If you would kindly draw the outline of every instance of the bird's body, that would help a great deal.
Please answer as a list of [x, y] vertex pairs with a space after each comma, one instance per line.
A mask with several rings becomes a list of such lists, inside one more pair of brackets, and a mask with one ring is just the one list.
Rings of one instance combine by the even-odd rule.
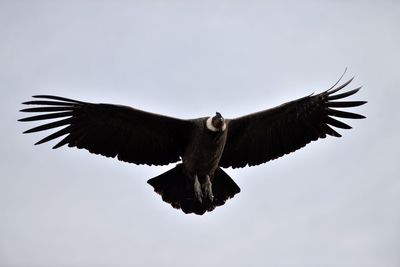
[[[198, 214], [202, 214], [206, 211], [211, 211], [216, 206], [224, 204], [227, 199], [233, 196], [240, 191], [239, 187], [235, 184], [231, 178], [219, 168], [219, 162], [222, 155], [227, 138], [226, 124], [221, 116], [218, 112], [214, 120], [218, 120], [222, 123], [214, 126], [211, 122], [214, 117], [196, 119], [192, 120], [192, 127], [189, 135], [188, 142], [182, 156], [182, 163], [178, 165], [172, 175], [168, 172], [148, 181], [163, 198], [166, 202], [171, 203], [174, 207], [179, 208], [188, 213], [193, 212]], [[222, 183], [222, 186], [213, 185], [214, 181]], [[174, 194], [169, 194], [169, 192], [174, 192]]]
[[212, 131], [208, 129], [205, 122], [206, 118], [201, 119], [197, 119], [194, 124], [195, 129], [193, 129], [183, 156], [183, 167], [189, 172], [201, 175], [209, 175], [213, 173], [218, 166], [220, 158], [221, 158], [226, 141], [227, 135], [227, 131]]
[[342, 85], [328, 90], [317, 95], [312, 95], [289, 102], [277, 107], [234, 119], [224, 119], [218, 111], [215, 116], [186, 120], [179, 119], [151, 113], [124, 106], [108, 104], [94, 104], [60, 97], [44, 95], [34, 97], [40, 99], [23, 103], [29, 105], [39, 105], [39, 107], [23, 109], [22, 112], [39, 112], [44, 114], [21, 119], [21, 121], [31, 121], [51, 119], [61, 119], [30, 129], [24, 133], [35, 132], [65, 126], [36, 143], [40, 144], [64, 136], [54, 149], [65, 145], [86, 149], [93, 153], [111, 157], [116, 157], [120, 160], [136, 164], [163, 165], [181, 161], [174, 168], [148, 181], [165, 201], [187, 213], [203, 214], [221, 205], [241, 191], [237, 185], [220, 167], [230, 167], [234, 168], [257, 165], [277, 158], [294, 151], [319, 138], [324, 138], [328, 135], [339, 137], [341, 135], [329, 126], [346, 129], [352, 127], [331, 117], [355, 119], [365, 118], [361, 115], [338, 110], [333, 108], [347, 108], [362, 105], [366, 101], [334, 101], [355, 94], [359, 88], [340, 94], [335, 94], [350, 83], [352, 79]]

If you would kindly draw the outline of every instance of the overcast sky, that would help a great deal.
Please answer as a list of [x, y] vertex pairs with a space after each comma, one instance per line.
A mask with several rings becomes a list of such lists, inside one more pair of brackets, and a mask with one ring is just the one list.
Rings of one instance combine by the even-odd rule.
[[[0, 0], [0, 79], [2, 124], [0, 150], [0, 266], [63, 266], [67, 267], [104, 266], [345, 266], [391, 267], [400, 266], [400, 142], [400, 116], [398, 100], [400, 95], [400, 1], [84, 1], [24, 1]], [[202, 216], [187, 215], [163, 202], [145, 181], [173, 167], [137, 166], [93, 155], [83, 150], [65, 148], [51, 150], [53, 144], [32, 145], [46, 134], [21, 135], [23, 131], [38, 124], [19, 123], [21, 103], [36, 94], [52, 94], [92, 102], [118, 103], [182, 118], [192, 118], [210, 115], [217, 111], [230, 118], [265, 109], [328, 88], [338, 79], [346, 66], [349, 70], [344, 78], [356, 77], [349, 88], [364, 87], [352, 100], [368, 100], [368, 104], [353, 110], [368, 116], [366, 120], [350, 121], [353, 130], [341, 130], [343, 138], [328, 138], [311, 144], [296, 153], [257, 167], [226, 171], [241, 188], [242, 192], [222, 206]]]

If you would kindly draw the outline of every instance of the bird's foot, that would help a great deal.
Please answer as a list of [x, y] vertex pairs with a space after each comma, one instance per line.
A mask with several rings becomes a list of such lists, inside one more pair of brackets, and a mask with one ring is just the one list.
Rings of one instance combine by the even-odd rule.
[[206, 174], [206, 178], [204, 183], [202, 187], [203, 187], [203, 191], [206, 198], [208, 198], [210, 202], [213, 202], [214, 198], [212, 190], [212, 184], [209, 176], [207, 175]]
[[195, 175], [194, 180], [194, 193], [197, 200], [201, 203], [202, 203], [203, 194], [202, 192], [200, 183], [198, 179], [197, 175]]

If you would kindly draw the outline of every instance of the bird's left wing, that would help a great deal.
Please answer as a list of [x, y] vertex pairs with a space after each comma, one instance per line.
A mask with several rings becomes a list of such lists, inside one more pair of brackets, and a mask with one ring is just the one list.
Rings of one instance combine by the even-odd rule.
[[334, 101], [340, 100], [356, 93], [360, 88], [339, 94], [335, 94], [349, 84], [353, 79], [336, 88], [332, 88], [322, 93], [301, 98], [291, 102], [286, 103], [277, 107], [252, 114], [235, 119], [228, 120], [228, 133], [227, 140], [223, 154], [220, 161], [220, 166], [238, 168], [246, 166], [258, 165], [285, 155], [301, 148], [312, 141], [329, 136], [342, 137], [331, 126], [344, 129], [350, 129], [350, 126], [332, 117], [337, 117], [349, 119], [360, 119], [365, 117], [361, 115], [335, 109], [336, 108], [347, 108], [359, 106], [365, 104], [365, 101]]
[[113, 157], [117, 156], [119, 160], [137, 164], [162, 165], [178, 161], [182, 155], [186, 145], [187, 139], [190, 134], [192, 123], [188, 120], [184, 120], [151, 113], [124, 106], [109, 104], [96, 104], [78, 101], [61, 97], [45, 95], [32, 96], [39, 99], [22, 103], [28, 105], [36, 105], [36, 107], [23, 109], [22, 112], [37, 112], [42, 114], [20, 119], [20, 121], [37, 121], [55, 119], [54, 121], [44, 124], [26, 131], [23, 133], [29, 133], [47, 130], [60, 127], [62, 128], [36, 143], [40, 144], [64, 136], [62, 140], [52, 148], [57, 148], [67, 144], [70, 147], [84, 148], [90, 152], [108, 157]]

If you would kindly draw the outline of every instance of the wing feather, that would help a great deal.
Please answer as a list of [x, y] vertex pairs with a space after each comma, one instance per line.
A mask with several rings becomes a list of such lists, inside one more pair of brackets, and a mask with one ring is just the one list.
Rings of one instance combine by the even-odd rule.
[[67, 111], [65, 112], [53, 113], [49, 113], [42, 115], [38, 115], [25, 118], [18, 120], [23, 122], [28, 121], [33, 121], [50, 119], [54, 119], [62, 117], [72, 116], [73, 114], [73, 112], [71, 111]]
[[68, 126], [46, 137], [35, 143], [35, 145], [38, 145], [52, 140], [67, 134], [70, 133], [72, 127], [70, 126]]
[[[53, 112], [66, 111], [70, 111], [74, 109], [74, 107], [69, 107], [71, 106], [66, 107], [62, 107], [59, 106], [55, 107], [44, 107], [28, 108], [20, 110], [22, 112]], [[22, 118], [20, 121], [23, 120]]]
[[353, 107], [360, 106], [368, 102], [364, 101], [342, 101], [340, 102], [328, 102], [326, 105], [326, 107], [344, 108], [348, 108]]
[[327, 108], [326, 111], [328, 115], [342, 118], [355, 119], [362, 119], [366, 117], [364, 116], [359, 114], [348, 112]]
[[331, 117], [327, 116], [326, 121], [326, 123], [332, 126], [343, 129], [351, 129], [352, 127], [346, 124]]

